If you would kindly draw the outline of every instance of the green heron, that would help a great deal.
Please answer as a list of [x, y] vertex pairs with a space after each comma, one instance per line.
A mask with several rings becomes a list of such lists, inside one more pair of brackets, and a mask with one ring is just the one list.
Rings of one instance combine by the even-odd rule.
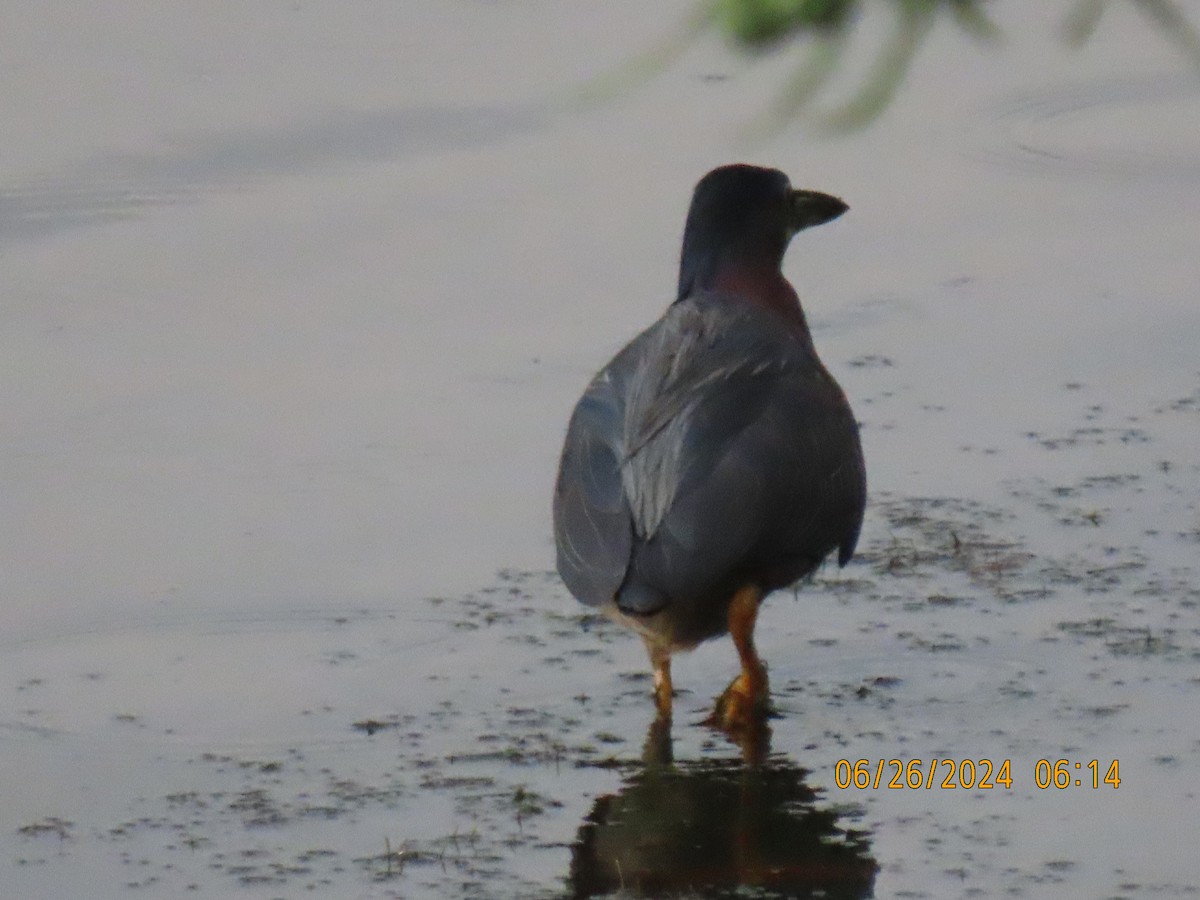
[[626, 345], [591, 381], [570, 418], [557, 480], [553, 507], [558, 571], [573, 596], [639, 632], [650, 654], [659, 714], [669, 720], [672, 701], [670, 654], [730, 632], [740, 658], [741, 672], [718, 699], [711, 722], [732, 732], [761, 723], [768, 705], [768, 675], [754, 648], [753, 629], [763, 597], [813, 572], [834, 549], [842, 566], [852, 557], [861, 527], [866, 495], [865, 469], [856, 422], [843, 392], [818, 357], [797, 294], [780, 270], [789, 240], [800, 230], [836, 219], [848, 208], [838, 197], [793, 188], [784, 172], [746, 165], [728, 165], [706, 174], [695, 188], [684, 231], [677, 297], [661, 318]]

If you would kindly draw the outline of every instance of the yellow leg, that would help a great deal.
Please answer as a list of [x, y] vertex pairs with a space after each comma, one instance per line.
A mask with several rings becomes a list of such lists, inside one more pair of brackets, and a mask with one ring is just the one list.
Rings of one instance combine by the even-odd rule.
[[660, 719], [671, 720], [672, 710], [673, 689], [670, 668], [670, 650], [662, 645], [653, 643], [647, 638], [645, 642], [653, 668], [655, 699]]
[[762, 590], [753, 584], [738, 589], [731, 601], [728, 614], [729, 631], [739, 656], [741, 671], [717, 700], [714, 713], [706, 722], [727, 731], [736, 732], [758, 728], [763, 724], [768, 710], [769, 688], [766, 667], [758, 657], [754, 647], [753, 634], [757, 615], [763, 596]]

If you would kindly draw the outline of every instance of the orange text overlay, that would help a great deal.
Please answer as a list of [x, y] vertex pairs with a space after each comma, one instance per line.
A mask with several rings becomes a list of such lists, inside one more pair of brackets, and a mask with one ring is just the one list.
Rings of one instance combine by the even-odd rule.
[[835, 763], [834, 778], [837, 788], [913, 790], [952, 789], [982, 790], [997, 789], [1009, 790], [1030, 785], [1041, 790], [1065, 790], [1070, 788], [1115, 789], [1120, 787], [1119, 760], [1040, 759], [1030, 766], [1023, 767], [1028, 779], [1022, 778], [1020, 772], [1014, 777], [1014, 765], [1010, 759], [969, 758], [957, 759], [880, 759], [840, 759]]

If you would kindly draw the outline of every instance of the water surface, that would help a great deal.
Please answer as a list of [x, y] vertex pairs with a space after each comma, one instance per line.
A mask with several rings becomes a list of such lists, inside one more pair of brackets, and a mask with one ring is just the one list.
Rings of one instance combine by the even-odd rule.
[[[0, 159], [0, 565], [4, 586], [0, 664], [0, 880], [12, 896], [558, 897], [630, 892], [751, 896], [1191, 896], [1200, 880], [1194, 856], [1200, 521], [1200, 311], [1194, 246], [1200, 89], [1163, 40], [1118, 6], [1085, 51], [1069, 54], [1054, 40], [1054, 11], [997, 10], [1009, 39], [991, 51], [936, 29], [892, 110], [861, 135], [822, 139], [801, 123], [763, 144], [747, 144], [747, 127], [787, 74], [787, 59], [754, 67], [703, 41], [660, 77], [606, 104], [572, 109], [562, 97], [672, 29], [688, 4], [555, 6], [437, 2], [328, 8], [298, 4], [118, 15], [86, 4], [9, 15], [0, 45], [6, 68]], [[733, 158], [781, 166], [800, 184], [845, 196], [852, 212], [795, 243], [785, 266], [806, 304], [819, 347], [862, 419], [872, 496], [858, 559], [768, 603], [760, 637], [779, 707], [759, 765], [698, 723], [733, 671], [733, 649], [718, 641], [677, 663], [678, 713], [671, 736], [655, 732], [641, 644], [577, 607], [553, 575], [548, 496], [567, 413], [592, 372], [669, 301], [687, 196], [699, 174]], [[1012, 787], [838, 788], [840, 760], [1010, 761]], [[1067, 789], [1038, 787], [1041, 760], [1069, 760]], [[1119, 763], [1120, 786], [1087, 784], [1090, 760]]]

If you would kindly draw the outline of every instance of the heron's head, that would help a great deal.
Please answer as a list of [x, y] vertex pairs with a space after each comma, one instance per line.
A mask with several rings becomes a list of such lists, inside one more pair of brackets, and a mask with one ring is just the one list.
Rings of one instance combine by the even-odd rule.
[[798, 231], [836, 219], [849, 208], [841, 199], [821, 192], [793, 188], [787, 176], [779, 170], [736, 163], [716, 168], [703, 177], [695, 188], [685, 227], [682, 249], [678, 299], [683, 299], [694, 291], [708, 286], [729, 267], [772, 268], [777, 272], [788, 243]]

